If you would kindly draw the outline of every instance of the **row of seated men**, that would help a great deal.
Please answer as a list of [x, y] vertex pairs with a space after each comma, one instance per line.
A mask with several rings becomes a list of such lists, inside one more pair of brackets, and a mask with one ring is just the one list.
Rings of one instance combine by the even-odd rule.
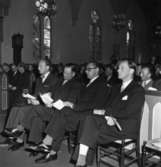
[[[0, 73], [4, 72], [6, 73], [8, 77], [9, 87], [9, 106], [11, 107], [17, 105], [21, 105], [23, 104], [23, 100], [21, 96], [23, 90], [26, 90], [32, 93], [34, 92], [35, 83], [36, 79], [39, 75], [36, 69], [33, 65], [29, 65], [27, 68], [25, 64], [20, 64], [17, 66], [13, 64], [9, 66], [8, 64], [4, 63], [3, 66], [0, 66]], [[139, 81], [145, 89], [149, 89], [149, 87], [153, 87], [158, 90], [161, 90], [161, 66], [159, 65], [137, 65], [137, 81]], [[109, 85], [113, 85], [119, 82], [117, 78], [117, 74], [115, 69], [114, 66], [110, 65], [106, 65], [104, 66], [102, 65], [100, 72], [105, 77], [107, 82]], [[85, 65], [81, 65], [79, 66], [77, 65], [76, 71], [80, 71], [78, 72], [77, 73], [77, 77], [83, 84], [87, 84], [88, 83], [88, 79], [85, 74], [84, 69]], [[52, 70], [50, 70], [53, 74], [57, 76], [57, 78], [62, 78], [63, 66], [63, 64], [58, 64], [58, 67], [52, 67]], [[21, 81], [23, 82], [18, 82]]]
[[[107, 80], [100, 73], [100, 68], [97, 62], [89, 62], [86, 66], [85, 72], [89, 81], [85, 86], [77, 79], [74, 64], [69, 64], [65, 65], [63, 73], [63, 78], [59, 79], [51, 74], [50, 69], [50, 62], [46, 59], [41, 59], [38, 66], [41, 77], [37, 79], [35, 91], [34, 95], [37, 99], [28, 99], [26, 105], [15, 107], [13, 107], [8, 118], [3, 135], [7, 138], [0, 144], [9, 144], [9, 150], [14, 151], [24, 146], [24, 134], [28, 131], [28, 145], [25, 149], [30, 152], [34, 156], [36, 156], [35, 163], [44, 163], [56, 160], [66, 131], [77, 131], [77, 144], [71, 158], [77, 167], [86, 166], [92, 164], [95, 150], [98, 145], [108, 143], [117, 139], [128, 138], [137, 138], [139, 129], [139, 122], [141, 117], [142, 107], [144, 103], [144, 89], [139, 83], [134, 80], [136, 70], [136, 66], [134, 62], [126, 59], [119, 61], [117, 73], [118, 73], [118, 84], [114, 84], [114, 86], [107, 84]], [[63, 102], [63, 108], [59, 110], [53, 107], [53, 103], [44, 105], [39, 94], [50, 93], [52, 98], [56, 101], [61, 99]]]

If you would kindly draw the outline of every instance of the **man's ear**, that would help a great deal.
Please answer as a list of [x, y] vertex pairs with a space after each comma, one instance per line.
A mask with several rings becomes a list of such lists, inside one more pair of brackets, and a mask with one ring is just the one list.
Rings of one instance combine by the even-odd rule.
[[74, 78], [76, 74], [74, 71], [72, 75]]
[[47, 69], [50, 70], [50, 66], [47, 66]]
[[131, 68], [130, 71], [131, 74], [134, 74], [135, 70], [134, 72], [134, 69]]
[[148, 75], [150, 79], [152, 75], [151, 74], [150, 72]]
[[97, 66], [96, 71], [97, 69], [97, 73], [99, 73], [99, 68]]

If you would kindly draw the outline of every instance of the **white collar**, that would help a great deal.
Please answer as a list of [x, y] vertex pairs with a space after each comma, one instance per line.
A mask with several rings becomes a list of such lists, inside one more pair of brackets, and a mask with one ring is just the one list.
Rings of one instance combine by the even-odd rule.
[[149, 80], [143, 81], [146, 85], [152, 81], [152, 79], [147, 79]]
[[63, 85], [65, 85], [68, 81], [69, 80], [64, 80], [62, 84]]
[[86, 86], [87, 87], [96, 80], [99, 76], [98, 74], [96, 77], [92, 78]]
[[121, 88], [125, 89], [132, 81], [132, 79], [131, 79], [127, 81], [125, 81], [123, 82]]
[[43, 75], [42, 82], [44, 82], [47, 78], [50, 73], [51, 72], [47, 72], [47, 73]]

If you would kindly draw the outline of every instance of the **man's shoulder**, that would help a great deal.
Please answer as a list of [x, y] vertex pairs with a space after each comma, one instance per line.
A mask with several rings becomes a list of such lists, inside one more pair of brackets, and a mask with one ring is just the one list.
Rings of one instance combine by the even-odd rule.
[[136, 90], [144, 91], [144, 88], [138, 83], [134, 81], [133, 81], [132, 85], [133, 89], [138, 89]]
[[60, 81], [60, 78], [59, 78], [55, 75], [52, 73], [51, 72], [48, 76], [47, 80], [50, 82], [56, 83]]
[[133, 95], [138, 95], [138, 98], [144, 97], [145, 93], [145, 89], [139, 84], [137, 82], [133, 82], [131, 85], [130, 89], [128, 89], [127, 93]]
[[101, 76], [99, 76], [95, 81], [95, 83], [99, 85], [99, 84], [103, 84], [101, 85], [106, 84], [106, 80], [105, 77]]
[[83, 87], [83, 85], [78, 79], [75, 78], [71, 79], [72, 80], [68, 83], [72, 86], [75, 87]]

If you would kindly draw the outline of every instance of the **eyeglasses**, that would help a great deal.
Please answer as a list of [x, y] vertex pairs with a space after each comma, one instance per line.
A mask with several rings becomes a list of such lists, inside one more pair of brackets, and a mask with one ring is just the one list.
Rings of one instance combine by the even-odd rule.
[[89, 68], [86, 68], [86, 71], [91, 71], [92, 69], [96, 69], [96, 67], [91, 68], [93, 67]]

